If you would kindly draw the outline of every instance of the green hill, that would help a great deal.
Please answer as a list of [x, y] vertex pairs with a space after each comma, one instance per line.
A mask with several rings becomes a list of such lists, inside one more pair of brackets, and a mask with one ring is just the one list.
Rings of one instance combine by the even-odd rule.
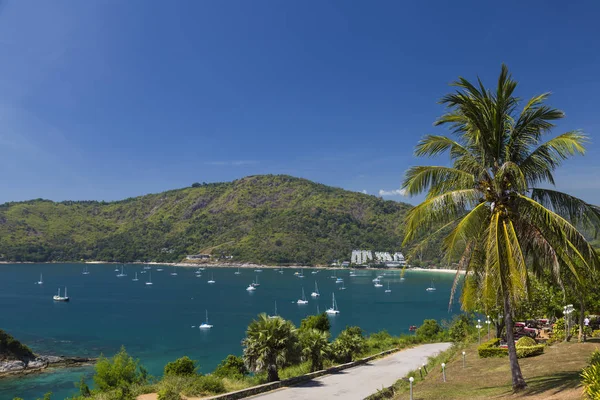
[[235, 260], [265, 263], [295, 263], [310, 264], [325, 263], [335, 259], [348, 259], [352, 248], [364, 248], [376, 250], [398, 250], [403, 237], [402, 220], [410, 205], [331, 187], [295, 177], [266, 175], [248, 177], [227, 183], [197, 184], [191, 187], [112, 202], [78, 201], [54, 202], [42, 199], [0, 205], [0, 253], [7, 261], [41, 261], [110, 260], [121, 261], [150, 260], [162, 262], [181, 260], [186, 254], [210, 252], [214, 255], [233, 255]]

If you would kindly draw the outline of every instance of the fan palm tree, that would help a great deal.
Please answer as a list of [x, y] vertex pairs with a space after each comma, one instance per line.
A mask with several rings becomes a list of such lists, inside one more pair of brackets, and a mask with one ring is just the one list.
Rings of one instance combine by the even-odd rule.
[[[476, 303], [492, 306], [498, 302], [503, 306], [506, 328], [513, 389], [518, 390], [526, 387], [517, 359], [513, 330], [512, 309], [527, 297], [528, 268], [537, 273], [550, 269], [558, 280], [563, 268], [579, 280], [578, 271], [585, 270], [595, 272], [600, 265], [597, 254], [577, 228], [596, 229], [600, 226], [599, 208], [571, 195], [539, 186], [554, 186], [553, 172], [569, 157], [584, 153], [587, 136], [579, 131], [570, 131], [546, 140], [556, 121], [564, 117], [564, 112], [545, 105], [549, 93], [534, 96], [519, 109], [521, 100], [513, 95], [517, 85], [503, 64], [495, 91], [487, 89], [480, 80], [475, 85], [462, 77], [452, 84], [458, 90], [442, 98], [441, 103], [447, 106], [447, 113], [440, 117], [434, 125], [448, 125], [454, 137], [427, 135], [417, 144], [415, 156], [434, 156], [449, 152], [451, 166], [414, 166], [407, 171], [402, 186], [408, 195], [426, 194], [425, 200], [410, 211], [407, 217], [405, 243], [419, 240], [417, 249], [433, 238], [445, 235], [443, 246], [447, 261], [459, 260], [457, 269], [467, 271], [461, 302], [465, 309]], [[430, 237], [426, 240], [420, 240], [426, 234]], [[456, 278], [450, 301], [456, 287]]]
[[278, 369], [288, 364], [297, 356], [298, 344], [297, 331], [292, 323], [279, 317], [275, 318], [269, 318], [264, 312], [258, 316], [258, 318], [250, 323], [247, 330], [246, 338], [241, 342], [244, 347], [243, 354], [244, 360], [249, 369], [254, 372], [267, 372], [267, 378], [269, 382], [279, 381]]
[[299, 337], [302, 348], [302, 359], [305, 361], [310, 361], [311, 365], [311, 373], [323, 369], [324, 360], [329, 357], [330, 353], [329, 332], [323, 331], [313, 328], [301, 330]]

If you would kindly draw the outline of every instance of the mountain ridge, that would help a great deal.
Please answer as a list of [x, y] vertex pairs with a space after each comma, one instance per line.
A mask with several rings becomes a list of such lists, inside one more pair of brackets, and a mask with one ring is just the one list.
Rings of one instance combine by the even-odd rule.
[[312, 264], [326, 263], [336, 259], [347, 259], [354, 247], [399, 251], [403, 236], [402, 223], [410, 205], [333, 187], [288, 175], [254, 175], [228, 182], [196, 184], [189, 187], [113, 201], [68, 201], [57, 202], [41, 199], [0, 204], [0, 254], [6, 261], [73, 261], [97, 259], [121, 261], [179, 261], [186, 255], [210, 249], [217, 255], [231, 255], [237, 261], [277, 264], [291, 263]]

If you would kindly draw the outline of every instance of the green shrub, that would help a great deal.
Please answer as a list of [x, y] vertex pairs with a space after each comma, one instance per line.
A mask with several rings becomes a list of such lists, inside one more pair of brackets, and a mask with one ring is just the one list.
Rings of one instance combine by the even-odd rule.
[[450, 339], [454, 342], [461, 342], [465, 340], [472, 332], [474, 328], [470, 320], [467, 315], [462, 314], [455, 317], [450, 324], [448, 332]]
[[416, 336], [420, 338], [425, 340], [429, 340], [433, 339], [443, 330], [436, 320], [432, 319], [426, 319], [420, 327], [416, 331]]
[[348, 327], [340, 333], [336, 339], [332, 342], [331, 346], [333, 358], [338, 362], [345, 363], [352, 361], [352, 359], [359, 355], [364, 351], [365, 345], [365, 340], [362, 335], [362, 329], [355, 327]]
[[139, 366], [139, 361], [134, 359], [128, 355], [124, 347], [121, 347], [120, 351], [110, 359], [101, 356], [95, 366], [95, 374], [93, 378], [95, 384], [98, 389], [103, 392], [107, 392], [113, 389], [120, 389], [122, 393], [121, 397], [127, 397], [125, 388], [135, 383], [143, 383], [146, 378], [145, 370]]
[[225, 393], [226, 389], [222, 380], [222, 379], [212, 375], [207, 375], [205, 376], [199, 376], [184, 388], [183, 394], [187, 396], [210, 395]]
[[553, 339], [557, 341], [561, 341], [565, 339], [565, 322], [564, 318], [562, 318], [557, 320], [553, 326]]
[[600, 364], [596, 364], [585, 368], [582, 372], [582, 384], [584, 388], [584, 393], [591, 399], [600, 399]]
[[300, 330], [316, 329], [325, 332], [329, 332], [331, 327], [329, 318], [328, 318], [326, 313], [322, 313], [317, 315], [310, 315], [305, 318], [301, 321]]
[[160, 389], [157, 394], [158, 400], [182, 400], [182, 398], [178, 391], [171, 387], [167, 387]]
[[600, 365], [600, 351], [597, 349], [593, 351], [590, 357], [590, 365]]
[[217, 367], [212, 374], [218, 377], [224, 378], [241, 379], [249, 373], [249, 372], [242, 358], [232, 355], [228, 355]]
[[537, 344], [536, 340], [528, 336], [524, 336], [519, 339], [518, 339], [516, 343], [516, 347], [524, 347], [533, 346], [537, 345]]
[[478, 353], [479, 357], [483, 358], [498, 357], [503, 357], [508, 355], [508, 348], [499, 348], [500, 338], [495, 338], [481, 344], [478, 348]]
[[591, 335], [592, 337], [596, 338], [600, 337], [600, 330], [594, 330]]
[[184, 356], [172, 362], [167, 363], [164, 369], [164, 375], [170, 375], [183, 376], [192, 375], [196, 373], [197, 368], [196, 361], [192, 360], [187, 356]]
[[545, 345], [543, 344], [538, 344], [540, 345], [528, 346], [520, 346], [522, 347], [517, 346], [516, 350], [518, 359], [519, 358], [524, 358], [539, 355], [543, 353], [544, 351]]

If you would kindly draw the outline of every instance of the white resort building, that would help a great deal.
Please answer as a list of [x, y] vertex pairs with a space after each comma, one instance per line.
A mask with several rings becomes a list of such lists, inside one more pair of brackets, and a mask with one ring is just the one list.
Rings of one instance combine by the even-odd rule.
[[373, 252], [370, 250], [353, 250], [351, 256], [351, 263], [355, 265], [365, 265], [370, 263], [383, 264], [389, 267], [395, 267], [402, 266], [406, 265], [405, 256], [400, 252], [391, 253], [389, 252], [383, 252], [377, 251]]

